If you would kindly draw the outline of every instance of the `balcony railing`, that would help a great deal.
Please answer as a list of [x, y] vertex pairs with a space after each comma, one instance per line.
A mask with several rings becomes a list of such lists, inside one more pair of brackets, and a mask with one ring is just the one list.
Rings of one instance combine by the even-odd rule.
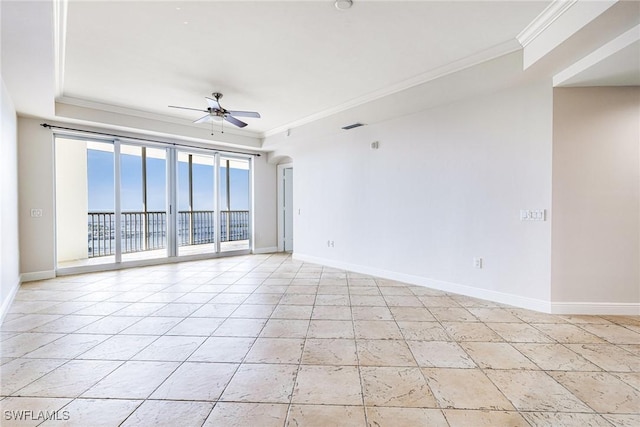
[[[121, 215], [122, 253], [128, 253], [162, 249], [166, 247], [166, 238], [167, 228], [165, 212], [123, 212]], [[178, 244], [183, 246], [215, 243], [215, 211], [178, 211]], [[114, 255], [116, 247], [115, 238], [115, 212], [89, 212], [88, 217], [88, 258]], [[249, 239], [249, 211], [220, 211], [220, 242], [236, 241]]]

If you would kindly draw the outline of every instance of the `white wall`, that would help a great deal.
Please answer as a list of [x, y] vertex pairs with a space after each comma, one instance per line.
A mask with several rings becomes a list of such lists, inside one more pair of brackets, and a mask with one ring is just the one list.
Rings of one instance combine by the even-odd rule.
[[254, 253], [277, 252], [277, 225], [276, 166], [269, 163], [266, 154], [259, 157], [254, 157], [253, 169], [254, 179], [254, 235], [255, 239], [253, 247]]
[[15, 110], [4, 82], [0, 77], [1, 90], [0, 111], [1, 120], [0, 125], [1, 132], [0, 149], [0, 322], [1, 322], [20, 284], [19, 255], [18, 228], [18, 183], [17, 160], [17, 118]]
[[[550, 297], [550, 222], [520, 222], [519, 209], [551, 209], [552, 92], [549, 82], [540, 82], [435, 108], [400, 118], [300, 143], [291, 151], [297, 169], [294, 183], [295, 209], [302, 210], [295, 218], [295, 257], [390, 277], [543, 310], [547, 310]], [[485, 265], [479, 270], [473, 268], [473, 257], [482, 257]], [[379, 141], [379, 150], [370, 150], [371, 141]], [[328, 239], [336, 242], [333, 248], [327, 246]]]
[[56, 234], [57, 256], [58, 262], [88, 259], [87, 228], [81, 226], [87, 222], [88, 202], [87, 155], [86, 141], [61, 139], [55, 145], [55, 158], [56, 192], [56, 217], [57, 227]]
[[[23, 274], [23, 280], [36, 280], [42, 278], [53, 277], [55, 273], [55, 254], [54, 175], [53, 138], [51, 131], [40, 126], [41, 120], [20, 117], [18, 121], [18, 129], [19, 147], [18, 151], [19, 195], [19, 211], [21, 219], [19, 231], [20, 239], [20, 270]], [[29, 217], [32, 208], [42, 209], [42, 217], [36, 218]]]
[[554, 90], [553, 202], [552, 275], [552, 298], [556, 311], [582, 311], [626, 314], [631, 313], [640, 314], [640, 87], [611, 87], [607, 88], [562, 88]]

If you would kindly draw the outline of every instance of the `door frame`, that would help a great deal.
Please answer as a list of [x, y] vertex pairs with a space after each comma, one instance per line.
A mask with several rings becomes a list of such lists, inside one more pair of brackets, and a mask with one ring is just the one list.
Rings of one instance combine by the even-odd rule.
[[278, 252], [284, 252], [284, 229], [285, 231], [284, 223], [285, 219], [284, 212], [285, 205], [284, 194], [284, 169], [293, 168], [293, 163], [291, 162], [277, 165], [277, 230]]

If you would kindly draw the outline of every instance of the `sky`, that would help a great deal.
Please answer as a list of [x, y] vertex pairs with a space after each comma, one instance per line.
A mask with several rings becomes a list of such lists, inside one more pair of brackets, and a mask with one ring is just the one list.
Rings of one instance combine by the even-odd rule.
[[[88, 188], [88, 208], [90, 212], [102, 211], [113, 212], [115, 207], [114, 196], [114, 156], [112, 152], [87, 149]], [[121, 206], [123, 212], [142, 211], [142, 164], [140, 156], [121, 154]], [[166, 160], [147, 156], [147, 211], [164, 211], [166, 204]], [[194, 210], [214, 210], [214, 179], [213, 166], [193, 163], [193, 188]], [[249, 210], [249, 170], [230, 168], [230, 176], [231, 210]], [[179, 162], [178, 173], [178, 211], [188, 210], [188, 165], [184, 162]], [[220, 168], [220, 210], [227, 210], [226, 197], [226, 168]]]

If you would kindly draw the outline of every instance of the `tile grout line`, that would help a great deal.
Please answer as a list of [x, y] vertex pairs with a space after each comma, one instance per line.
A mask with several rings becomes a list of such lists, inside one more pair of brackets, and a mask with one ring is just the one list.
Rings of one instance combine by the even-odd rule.
[[[293, 385], [289, 399], [289, 403], [287, 409], [283, 425], [285, 426], [289, 424], [290, 420], [291, 412], [293, 405], [293, 397], [295, 393], [298, 377], [302, 368], [302, 363], [307, 344], [308, 337], [311, 326], [311, 321], [313, 317], [313, 313], [316, 307], [315, 303], [317, 296], [317, 288], [316, 293], [314, 297], [314, 301], [307, 326], [306, 332], [303, 339], [304, 340], [302, 348], [302, 352], [300, 353], [299, 360], [295, 375], [293, 381]], [[303, 262], [298, 269], [296, 275], [297, 275], [304, 264]], [[320, 281], [321, 275], [318, 281]]]
[[[362, 370], [362, 366], [360, 360], [359, 348], [355, 325], [355, 320], [353, 316], [353, 307], [351, 299], [351, 293], [349, 280], [347, 272], [347, 286], [348, 290], [349, 304], [351, 315], [351, 321], [353, 330], [354, 338], [354, 342], [356, 357], [358, 373], [360, 381], [360, 389], [364, 415], [365, 419], [365, 426], [369, 426], [369, 416], [365, 400], [365, 388], [363, 375]], [[376, 288], [378, 292], [380, 292], [379, 288], [376, 282]]]

